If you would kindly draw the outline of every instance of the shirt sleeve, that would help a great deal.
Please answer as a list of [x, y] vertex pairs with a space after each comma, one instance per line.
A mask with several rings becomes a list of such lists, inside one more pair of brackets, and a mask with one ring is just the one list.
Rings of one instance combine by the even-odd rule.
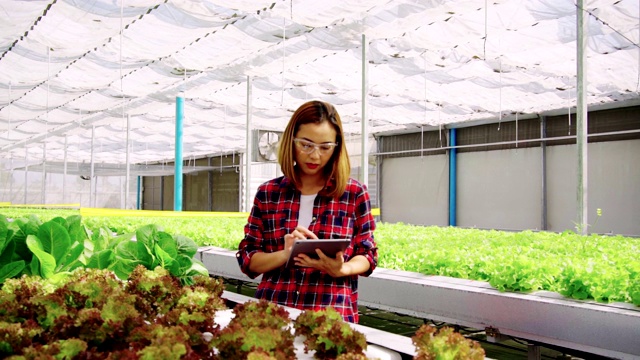
[[355, 217], [354, 234], [355, 242], [353, 256], [358, 255], [362, 255], [369, 261], [370, 265], [369, 270], [360, 276], [369, 276], [377, 266], [378, 260], [377, 246], [374, 237], [375, 223], [374, 218], [371, 212], [370, 197], [367, 191], [366, 186], [361, 184], [358, 189], [355, 199]]
[[241, 271], [246, 274], [249, 278], [254, 279], [261, 274], [254, 272], [249, 269], [250, 262], [253, 255], [257, 252], [262, 251], [263, 231], [263, 225], [261, 216], [262, 212], [261, 207], [260, 194], [264, 193], [264, 188], [259, 188], [255, 198], [253, 206], [249, 215], [247, 223], [244, 228], [244, 239], [240, 242], [236, 256]]

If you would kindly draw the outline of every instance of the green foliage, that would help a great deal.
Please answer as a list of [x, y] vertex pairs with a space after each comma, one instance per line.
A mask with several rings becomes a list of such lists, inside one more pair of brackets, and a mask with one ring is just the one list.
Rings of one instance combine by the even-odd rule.
[[[42, 354], [49, 358], [63, 359], [80, 358], [105, 358], [154, 359], [189, 359], [212, 358], [213, 350], [210, 344], [203, 340], [202, 332], [217, 333], [220, 327], [213, 322], [215, 311], [226, 307], [220, 297], [223, 287], [221, 281], [200, 275], [194, 281], [194, 285], [180, 285], [180, 281], [165, 269], [159, 267], [151, 271], [141, 266], [135, 268], [130, 279], [126, 283], [116, 277], [112, 271], [104, 269], [75, 269], [64, 280], [55, 283], [39, 276], [24, 276], [18, 279], [7, 279], [0, 292], [0, 358], [12, 355], [35, 359], [34, 354]], [[151, 294], [162, 294], [162, 299], [150, 297]]]
[[296, 359], [293, 344], [293, 335], [289, 332], [274, 328], [244, 327], [237, 323], [231, 323], [223, 329], [218, 337], [213, 340], [215, 346], [221, 358], [226, 359], [248, 359], [256, 355], [255, 353], [267, 355], [278, 360], [287, 360]]
[[296, 319], [294, 326], [296, 335], [304, 336], [305, 353], [311, 350], [315, 351], [314, 357], [320, 359], [336, 359], [339, 355], [350, 353], [364, 356], [364, 351], [367, 347], [366, 339], [364, 335], [351, 327], [348, 323], [344, 322], [340, 314], [333, 307], [329, 307], [320, 311], [309, 310], [303, 311]]
[[495, 288], [501, 291], [531, 292], [541, 290], [556, 292], [571, 298], [595, 300], [602, 302], [630, 302], [638, 305], [632, 294], [636, 294], [638, 271], [633, 269], [640, 268], [640, 239], [620, 236], [589, 235], [583, 236], [569, 231], [562, 233], [524, 231], [518, 232], [466, 229], [451, 227], [430, 227], [380, 223], [375, 234], [379, 249], [379, 266], [385, 268], [488, 282]]
[[245, 359], [268, 355], [278, 360], [295, 359], [295, 354], [293, 344], [294, 337], [290, 330], [290, 320], [288, 311], [276, 304], [265, 300], [259, 300], [236, 305], [233, 310], [235, 315], [229, 323], [211, 343], [217, 348], [221, 358], [228, 359]]
[[0, 321], [0, 355], [17, 353], [23, 349], [33, 345], [33, 339], [39, 336], [44, 331], [33, 320], [23, 322], [22, 324], [2, 321]]
[[35, 275], [58, 280], [70, 271], [81, 265], [80, 258], [84, 248], [84, 242], [88, 237], [86, 229], [82, 224], [79, 215], [72, 215], [65, 219], [61, 217], [54, 217], [43, 223], [36, 215], [32, 215], [27, 218], [19, 218], [9, 222], [5, 216], [0, 216], [0, 269], [0, 284], [7, 279], [27, 275]]
[[72, 360], [87, 350], [87, 345], [84, 341], [77, 339], [68, 339], [66, 340], [60, 340], [44, 345], [33, 345], [23, 349], [21, 357], [13, 356], [8, 359], [41, 359]]
[[[501, 291], [531, 292], [541, 290], [561, 293], [572, 298], [583, 298], [601, 301], [614, 301], [639, 303], [638, 281], [633, 281], [634, 271], [632, 266], [640, 266], [640, 239], [620, 236], [589, 235], [583, 236], [570, 231], [560, 233], [527, 231], [513, 232], [429, 226], [417, 226], [400, 223], [391, 224], [378, 222], [375, 237], [379, 250], [379, 266], [384, 268], [489, 282], [492, 286]], [[194, 239], [199, 246], [211, 245], [235, 251], [242, 236], [246, 219], [240, 218], [101, 218], [93, 217], [85, 220], [95, 225], [108, 224], [116, 233], [125, 233], [150, 221], [160, 224], [171, 233], [179, 233]], [[593, 262], [600, 268], [596, 271], [587, 270]], [[584, 288], [578, 283], [590, 283]]]
[[126, 278], [136, 266], [142, 265], [149, 269], [153, 269], [159, 266], [166, 269], [173, 275], [179, 278], [184, 283], [190, 283], [194, 275], [208, 275], [208, 271], [201, 262], [193, 258], [197, 250], [197, 244], [192, 240], [184, 236], [178, 236], [174, 237], [161, 229], [157, 224], [146, 224], [135, 231], [136, 241], [120, 241], [115, 247], [115, 265], [113, 269], [120, 278]]
[[56, 282], [37, 276], [26, 276], [16, 279], [8, 279], [0, 291], [0, 357], [14, 359], [203, 359], [295, 359], [294, 334], [304, 336], [305, 351], [313, 350], [316, 359], [366, 360], [363, 350], [367, 347], [364, 335], [356, 331], [332, 307], [319, 311], [304, 311], [292, 322], [286, 309], [274, 303], [261, 300], [239, 304], [233, 309], [234, 317], [224, 329], [214, 322], [216, 311], [226, 308], [222, 295], [224, 287], [221, 281], [207, 276], [195, 276], [192, 285], [184, 285], [166, 269], [157, 266], [153, 271], [138, 265], [127, 281], [120, 280], [111, 270], [75, 268], [66, 278]]
[[[618, 236], [589, 235], [583, 236], [570, 231], [559, 233], [524, 231], [518, 232], [466, 229], [451, 227], [416, 226], [399, 223], [378, 223], [375, 234], [379, 250], [379, 266], [384, 268], [490, 282], [492, 286], [501, 291], [531, 292], [541, 290], [556, 292], [572, 298], [609, 302], [616, 301], [640, 304], [640, 286], [638, 282], [640, 239]], [[82, 219], [84, 225], [80, 225], [78, 211], [64, 210], [42, 210], [38, 212], [43, 219], [54, 220], [57, 214], [68, 214], [69, 233], [78, 232], [82, 235], [81, 229], [93, 229], [82, 247], [82, 254], [69, 270], [78, 264], [94, 268], [111, 268], [123, 279], [138, 265], [143, 264], [151, 270], [157, 265], [165, 266], [185, 282], [189, 282], [192, 274], [206, 274], [204, 266], [191, 255], [198, 247], [211, 245], [235, 251], [242, 236], [246, 218], [153, 217], [91, 217]], [[41, 222], [24, 209], [2, 209], [3, 213], [14, 216], [16, 220], [10, 224], [0, 214], [0, 249], [4, 249], [0, 255], [0, 283], [3, 279], [49, 270], [38, 261], [32, 261], [33, 253], [26, 245], [27, 235], [37, 235]], [[181, 234], [173, 236], [179, 254], [174, 258], [174, 246], [163, 247], [168, 237], [163, 234]], [[146, 239], [143, 245], [132, 240], [139, 230]], [[71, 242], [78, 241], [77, 237], [71, 236]], [[63, 270], [57, 267], [53, 274]], [[75, 252], [81, 247], [76, 244]]]
[[137, 334], [135, 338], [141, 340], [136, 346], [142, 349], [137, 353], [140, 357], [140, 360], [154, 360], [159, 359], [174, 360], [183, 359], [188, 350], [187, 347], [189, 336], [183, 327], [175, 326], [164, 327], [157, 324], [151, 324], [143, 334]]
[[418, 329], [412, 338], [412, 342], [416, 347], [416, 354], [413, 360], [481, 360], [485, 359], [485, 353], [479, 343], [466, 338], [449, 327], [443, 327], [438, 330], [434, 327], [425, 324]]
[[141, 225], [134, 233], [115, 235], [104, 226], [92, 231], [83, 225], [80, 215], [71, 215], [67, 218], [53, 217], [43, 223], [37, 216], [32, 215], [27, 218], [18, 218], [11, 222], [4, 216], [0, 215], [0, 284], [7, 279], [27, 275], [38, 275], [54, 281], [60, 281], [76, 268], [112, 269], [120, 279], [127, 279], [136, 266], [142, 265], [149, 269], [153, 269], [159, 266], [169, 270], [171, 274], [179, 278], [181, 283], [188, 284], [192, 282], [195, 275], [208, 275], [208, 271], [200, 261], [193, 258], [198, 248], [197, 244], [189, 238], [181, 235], [173, 236], [154, 224]]
[[52, 218], [59, 217], [63, 217], [65, 218], [74, 215], [79, 215], [80, 211], [77, 209], [72, 209], [58, 208], [54, 209], [46, 208], [20, 207], [0, 207], [0, 213], [9, 218], [15, 219], [28, 217], [34, 215], [45, 221], [51, 220]]
[[90, 228], [99, 228], [106, 227], [116, 234], [122, 234], [133, 233], [141, 226], [151, 223], [160, 225], [167, 232], [173, 234], [180, 234], [196, 241], [197, 246], [206, 246], [211, 245], [228, 249], [236, 249], [239, 241], [244, 236], [243, 231], [247, 218], [202, 217], [177, 217], [173, 218], [169, 217], [85, 217], [82, 222]]
[[256, 327], [260, 328], [267, 327], [278, 329], [288, 326], [290, 321], [289, 313], [282, 307], [272, 302], [262, 300], [260, 301], [252, 301], [236, 305], [233, 310], [234, 314], [233, 322], [238, 323], [244, 327]]

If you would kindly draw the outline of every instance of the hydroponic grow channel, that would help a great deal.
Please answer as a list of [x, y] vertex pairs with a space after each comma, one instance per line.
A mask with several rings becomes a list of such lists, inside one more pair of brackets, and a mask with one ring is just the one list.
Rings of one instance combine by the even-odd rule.
[[[428, 276], [417, 273], [378, 268], [372, 275], [359, 281], [359, 305], [485, 330], [489, 339], [497, 342], [506, 337], [513, 337], [603, 356], [620, 359], [637, 359], [640, 355], [640, 308], [631, 304], [614, 303], [610, 304], [568, 299], [556, 293], [538, 292], [529, 294], [500, 292], [485, 282], [437, 276]], [[260, 282], [260, 277], [251, 280], [239, 270], [234, 251], [213, 247], [201, 247], [197, 255], [207, 268], [211, 275], [251, 282]]]

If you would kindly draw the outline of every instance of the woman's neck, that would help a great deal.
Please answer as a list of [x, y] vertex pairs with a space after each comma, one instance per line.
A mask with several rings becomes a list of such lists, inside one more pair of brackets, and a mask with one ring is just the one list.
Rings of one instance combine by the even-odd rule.
[[303, 195], [311, 195], [316, 194], [325, 187], [326, 182], [323, 177], [319, 175], [309, 176], [301, 175], [300, 178], [301, 188], [299, 189]]

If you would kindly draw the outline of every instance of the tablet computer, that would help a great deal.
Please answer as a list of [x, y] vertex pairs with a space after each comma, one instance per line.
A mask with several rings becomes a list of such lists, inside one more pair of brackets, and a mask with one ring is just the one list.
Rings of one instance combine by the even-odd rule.
[[313, 258], [319, 258], [315, 251], [317, 249], [322, 250], [325, 255], [334, 258], [339, 251], [344, 251], [350, 244], [350, 239], [307, 239], [305, 240], [296, 240], [292, 248], [292, 251], [286, 265], [287, 266], [294, 265], [294, 258], [299, 254], [303, 253]]

